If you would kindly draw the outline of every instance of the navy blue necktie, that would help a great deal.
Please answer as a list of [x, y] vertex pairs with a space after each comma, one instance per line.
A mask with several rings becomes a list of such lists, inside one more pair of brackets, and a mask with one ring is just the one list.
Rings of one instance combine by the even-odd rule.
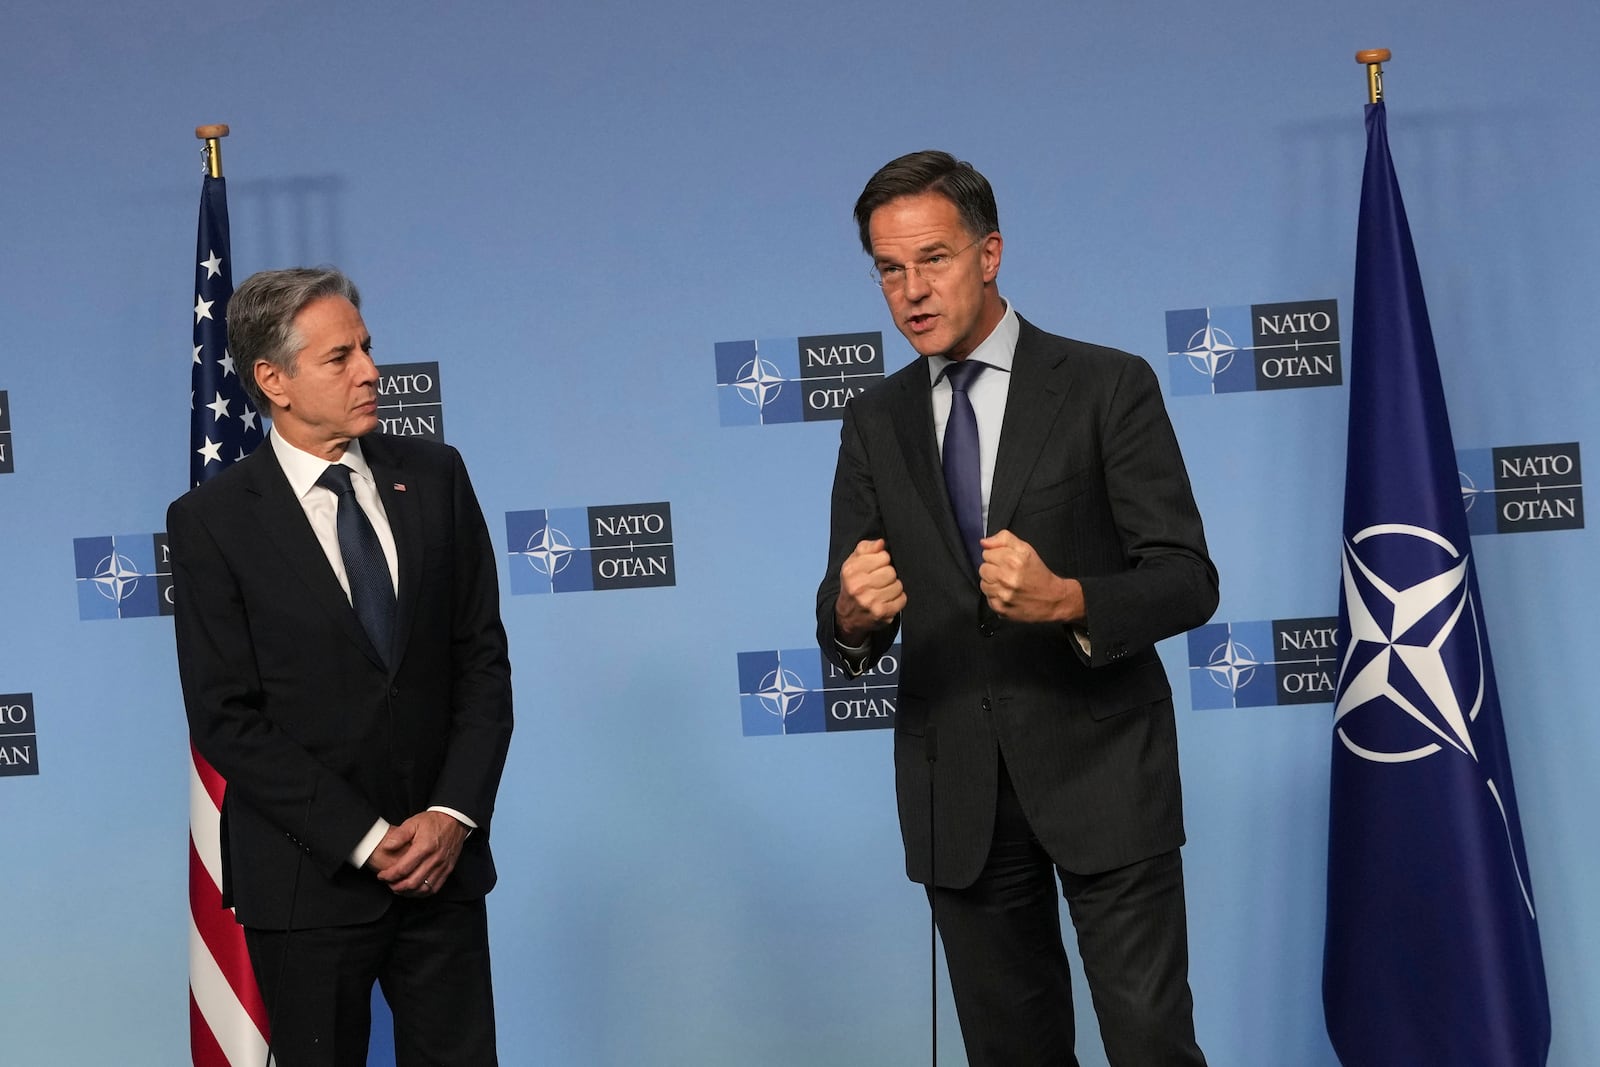
[[942, 457], [944, 478], [953, 512], [975, 570], [982, 564], [981, 540], [984, 535], [981, 462], [976, 415], [966, 390], [987, 365], [969, 359], [950, 363], [942, 373], [952, 388], [951, 407], [945, 430]]
[[349, 468], [340, 463], [328, 466], [315, 484], [332, 491], [339, 497], [336, 521], [337, 538], [350, 589], [351, 603], [363, 627], [386, 663], [390, 655], [395, 613], [395, 594], [386, 558], [374, 528], [356, 498]]

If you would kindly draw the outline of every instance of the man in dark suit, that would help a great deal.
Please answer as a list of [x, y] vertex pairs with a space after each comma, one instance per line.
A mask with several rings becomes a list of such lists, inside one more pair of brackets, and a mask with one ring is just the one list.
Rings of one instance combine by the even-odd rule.
[[823, 651], [852, 674], [877, 661], [899, 634], [902, 644], [894, 751], [898, 808], [909, 877], [929, 887], [970, 1062], [998, 1067], [1077, 1064], [1068, 965], [1061, 939], [1056, 879], [1069, 907], [1108, 1058], [1119, 1067], [1204, 1064], [1194, 1037], [1179, 845], [1184, 843], [1174, 714], [1169, 683], [1153, 644], [1206, 621], [1217, 604], [1217, 581], [1179, 449], [1150, 366], [1127, 354], [1046, 334], [1016, 315], [996, 289], [1003, 244], [990, 184], [972, 167], [942, 152], [919, 152], [890, 162], [870, 180], [854, 208], [861, 239], [897, 327], [923, 357], [853, 400], [846, 413], [833, 493], [829, 566], [818, 592], [818, 638]]
[[274, 423], [265, 446], [172, 504], [168, 515], [180, 673], [192, 740], [227, 782], [222, 824], [224, 896], [241, 923], [273, 1028], [273, 1053], [283, 1066], [366, 1064], [372, 983], [379, 982], [394, 1013], [398, 1064], [486, 1065], [496, 1063], [485, 897], [496, 879], [488, 842], [491, 815], [512, 729], [510, 671], [491, 541], [461, 458], [448, 446], [376, 433], [377, 375], [355, 285], [337, 271], [295, 269], [254, 274], [233, 295], [228, 310], [230, 352], [252, 398]]

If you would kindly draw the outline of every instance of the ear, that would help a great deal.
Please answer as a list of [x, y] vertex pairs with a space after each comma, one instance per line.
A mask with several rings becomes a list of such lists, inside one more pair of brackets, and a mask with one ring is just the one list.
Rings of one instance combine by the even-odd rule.
[[983, 280], [986, 284], [994, 282], [997, 276], [1003, 253], [1003, 238], [997, 230], [987, 235], [982, 241], [979, 248], [982, 258]]
[[253, 368], [256, 384], [273, 408], [288, 409], [289, 405], [283, 380], [286, 376], [282, 370], [269, 361], [264, 359], [256, 361]]

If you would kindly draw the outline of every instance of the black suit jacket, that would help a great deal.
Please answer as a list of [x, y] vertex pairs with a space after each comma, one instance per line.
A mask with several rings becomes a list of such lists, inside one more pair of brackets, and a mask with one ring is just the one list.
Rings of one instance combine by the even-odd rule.
[[492, 812], [512, 728], [510, 672], [492, 545], [464, 466], [454, 448], [374, 433], [360, 440], [393, 530], [399, 569], [395, 642], [387, 668], [360, 624], [269, 445], [171, 504], [168, 514], [179, 669], [192, 740], [228, 783], [223, 809], [224, 896], [244, 925], [273, 929], [294, 928], [367, 922], [383, 914], [393, 895], [372, 873], [351, 867], [348, 856], [380, 816], [395, 825], [434, 804], [456, 809], [478, 823], [440, 897], [478, 899], [495, 883], [489, 842]]
[[817, 595], [818, 641], [838, 664], [834, 612], [841, 564], [860, 540], [883, 537], [908, 599], [897, 625], [872, 635], [872, 661], [901, 636], [900, 684], [894, 748], [898, 805], [909, 876], [926, 884], [930, 870], [928, 736], [936, 736], [937, 884], [956, 888], [971, 884], [983, 867], [992, 835], [1000, 753], [1037, 837], [1057, 864], [1080, 875], [1109, 870], [1178, 847], [1184, 840], [1174, 715], [1169, 683], [1153, 644], [1209, 619], [1218, 599], [1217, 582], [1184, 465], [1152, 368], [1134, 356], [1044, 333], [1022, 320], [990, 496], [988, 531], [1009, 530], [1032, 545], [1052, 572], [1082, 582], [1092, 653], [1086, 654], [1067, 626], [999, 621], [986, 607], [949, 506], [936, 444], [928, 369], [920, 359], [853, 400], [846, 412], [833, 494], [829, 565]]

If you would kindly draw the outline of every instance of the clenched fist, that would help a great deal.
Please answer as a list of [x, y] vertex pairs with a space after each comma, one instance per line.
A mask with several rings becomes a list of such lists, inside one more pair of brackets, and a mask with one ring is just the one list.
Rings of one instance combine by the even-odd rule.
[[1085, 617], [1082, 588], [1075, 579], [1060, 578], [1049, 569], [1031, 545], [1006, 529], [979, 541], [983, 551], [983, 562], [979, 569], [980, 587], [990, 607], [1003, 618], [1021, 622], [1051, 622], [1080, 623]]
[[883, 539], [861, 541], [840, 567], [840, 590], [835, 609], [838, 639], [847, 645], [859, 645], [869, 633], [889, 626], [906, 605], [906, 596]]

